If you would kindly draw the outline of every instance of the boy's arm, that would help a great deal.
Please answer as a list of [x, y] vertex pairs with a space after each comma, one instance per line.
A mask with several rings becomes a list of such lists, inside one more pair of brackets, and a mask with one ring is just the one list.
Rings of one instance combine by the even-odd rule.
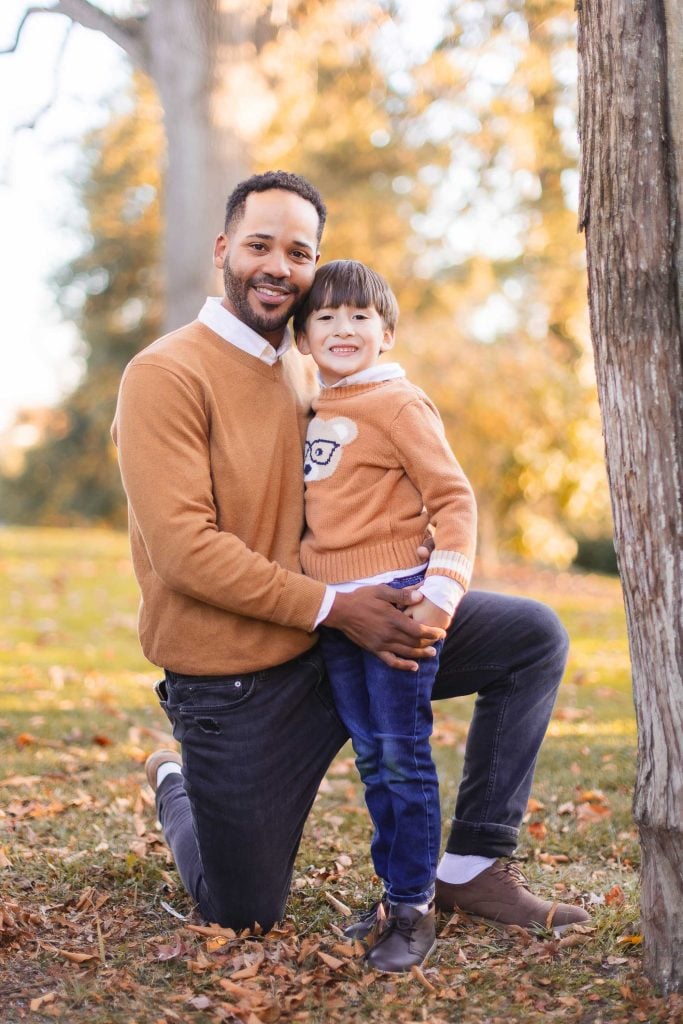
[[[403, 407], [392, 424], [391, 433], [396, 452], [410, 479], [420, 494], [434, 529], [434, 548], [429, 554], [429, 563], [424, 588], [429, 604], [418, 613], [420, 620], [439, 619], [438, 612], [429, 609], [433, 605], [452, 616], [459, 599], [469, 586], [476, 543], [476, 504], [472, 488], [449, 446], [437, 410], [427, 398], [411, 402]], [[445, 595], [442, 583], [451, 594]]]
[[202, 396], [168, 368], [157, 363], [136, 362], [127, 369], [122, 380], [113, 434], [118, 448], [122, 480], [128, 499], [134, 528], [138, 529], [153, 571], [168, 588], [229, 612], [310, 631], [325, 593], [323, 584], [286, 569], [247, 547], [238, 536], [218, 529], [208, 446], [209, 429]]

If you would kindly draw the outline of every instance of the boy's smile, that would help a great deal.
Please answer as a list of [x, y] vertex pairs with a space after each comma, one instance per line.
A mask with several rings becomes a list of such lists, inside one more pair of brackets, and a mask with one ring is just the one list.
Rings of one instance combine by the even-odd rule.
[[350, 305], [343, 305], [336, 308], [322, 308], [311, 313], [307, 320], [303, 331], [297, 339], [300, 350], [305, 354], [311, 354], [319, 369], [321, 379], [325, 385], [330, 386], [349, 376], [375, 365], [381, 352], [392, 348], [394, 341], [393, 331], [386, 327], [380, 315], [373, 306], [363, 308]]

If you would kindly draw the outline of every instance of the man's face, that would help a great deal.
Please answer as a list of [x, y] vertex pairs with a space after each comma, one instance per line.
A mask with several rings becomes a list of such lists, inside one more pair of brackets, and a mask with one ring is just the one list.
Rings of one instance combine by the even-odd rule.
[[231, 227], [229, 235], [221, 234], [217, 239], [214, 252], [214, 264], [223, 271], [225, 293], [223, 305], [275, 347], [279, 345], [286, 325], [294, 310], [310, 289], [319, 255], [317, 249], [318, 213], [312, 204], [295, 193], [278, 189], [252, 193], [247, 198], [243, 218]]

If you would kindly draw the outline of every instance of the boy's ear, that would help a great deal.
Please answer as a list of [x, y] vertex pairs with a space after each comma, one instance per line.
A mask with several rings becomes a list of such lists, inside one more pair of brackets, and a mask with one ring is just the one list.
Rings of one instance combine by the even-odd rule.
[[310, 347], [307, 336], [304, 331], [299, 331], [296, 336], [296, 345], [301, 354], [311, 354]]
[[380, 351], [383, 352], [390, 350], [394, 346], [395, 340], [395, 335], [393, 330], [385, 327], [383, 333], [382, 341], [380, 345]]

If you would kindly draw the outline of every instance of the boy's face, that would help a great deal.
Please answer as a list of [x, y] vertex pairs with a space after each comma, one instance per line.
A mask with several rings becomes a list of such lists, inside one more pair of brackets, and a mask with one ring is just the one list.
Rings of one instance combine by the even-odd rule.
[[311, 354], [319, 369], [321, 380], [329, 387], [344, 378], [373, 366], [378, 360], [380, 353], [391, 348], [394, 343], [394, 333], [385, 325], [375, 307], [361, 308], [349, 305], [344, 305], [337, 308], [322, 308], [310, 314], [303, 330], [297, 338], [298, 348], [305, 354]]

